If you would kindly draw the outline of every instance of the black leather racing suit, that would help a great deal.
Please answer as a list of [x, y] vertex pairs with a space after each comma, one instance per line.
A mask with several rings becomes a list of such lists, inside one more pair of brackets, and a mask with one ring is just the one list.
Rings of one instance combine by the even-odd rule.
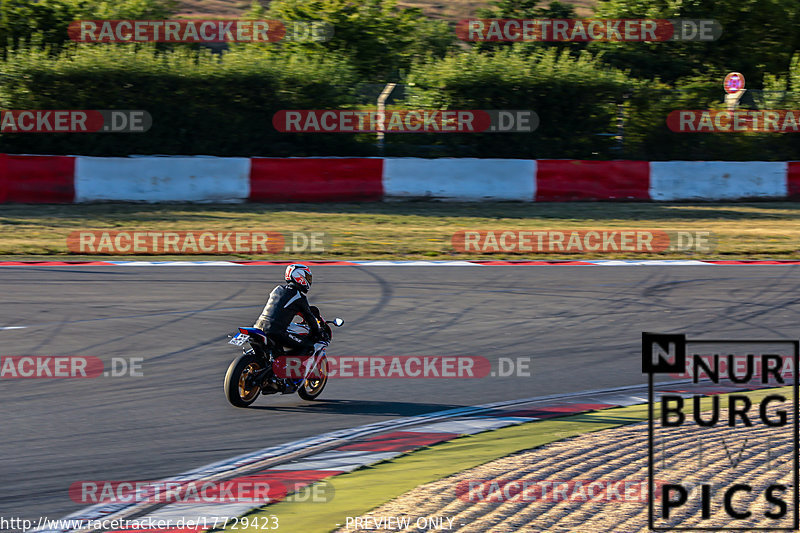
[[[276, 286], [270, 294], [269, 298], [260, 316], [254, 326], [262, 330], [279, 345], [299, 350], [304, 353], [310, 351], [314, 344], [323, 337], [323, 333], [316, 317], [311, 310], [306, 296], [293, 283]], [[310, 334], [305, 338], [294, 335], [288, 332], [288, 326], [299, 313], [310, 329]]]

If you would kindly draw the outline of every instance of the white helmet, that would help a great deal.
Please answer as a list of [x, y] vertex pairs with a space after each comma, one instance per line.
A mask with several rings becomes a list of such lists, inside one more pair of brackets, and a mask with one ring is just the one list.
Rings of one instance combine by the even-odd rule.
[[285, 273], [285, 279], [287, 282], [295, 284], [302, 292], [307, 292], [312, 284], [312, 274], [310, 268], [302, 264], [292, 264], [287, 267]]

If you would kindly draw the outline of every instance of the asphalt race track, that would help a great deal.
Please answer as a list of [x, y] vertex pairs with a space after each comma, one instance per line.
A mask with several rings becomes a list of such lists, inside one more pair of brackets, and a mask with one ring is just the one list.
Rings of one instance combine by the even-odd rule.
[[478, 355], [489, 359], [531, 357], [531, 376], [475, 379], [333, 379], [318, 402], [303, 402], [296, 395], [260, 398], [251, 409], [233, 409], [223, 397], [223, 375], [238, 349], [226, 344], [228, 332], [254, 323], [272, 286], [282, 279], [283, 267], [29, 267], [0, 268], [1, 328], [19, 326], [27, 329], [0, 329], [0, 355], [81, 355], [101, 357], [108, 367], [111, 357], [142, 357], [142, 377], [101, 377], [94, 379], [0, 379], [0, 516], [31, 519], [60, 517], [85, 506], [69, 500], [69, 484], [83, 480], [155, 480], [241, 453], [327, 431], [452, 407], [549, 394], [644, 383], [640, 358], [641, 331], [686, 332], [691, 337], [798, 338], [800, 268], [791, 266], [360, 267], [315, 267], [311, 299], [327, 317], [342, 316], [348, 323], [335, 332], [329, 355]]

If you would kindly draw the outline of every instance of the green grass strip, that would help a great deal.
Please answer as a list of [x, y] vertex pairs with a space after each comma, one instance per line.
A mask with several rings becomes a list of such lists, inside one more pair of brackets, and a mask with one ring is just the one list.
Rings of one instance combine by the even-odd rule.
[[[143, 204], [107, 203], [71, 205], [0, 205], [0, 256], [15, 260], [66, 258], [79, 259], [263, 259], [346, 259], [626, 259], [797, 259], [800, 255], [797, 244], [800, 239], [800, 205], [796, 202], [722, 203], [708, 204], [673, 204], [642, 202], [576, 202], [572, 203], [482, 202], [409, 202], [292, 204]], [[68, 250], [67, 239], [72, 233], [92, 230], [115, 231], [201, 231], [220, 232], [256, 230], [325, 232], [330, 238], [323, 251], [286, 251], [274, 254], [257, 253], [244, 250], [218, 255], [182, 255], [175, 253], [160, 255], [101, 255], [95, 247], [73, 254]], [[452, 235], [463, 230], [566, 231], [579, 230], [614, 231], [623, 229], [712, 232], [711, 250], [666, 251], [657, 253], [622, 251], [571, 253], [555, 250], [540, 253], [460, 252], [453, 248]]]
[[[335, 490], [334, 498], [327, 502], [294, 502], [286, 501], [264, 507], [248, 516], [250, 523], [260, 526], [267, 522], [267, 517], [277, 516], [280, 532], [326, 533], [338, 529], [337, 524], [345, 524], [346, 517], [360, 516], [412, 489], [511, 454], [591, 432], [614, 428], [647, 420], [648, 408], [646, 404], [604, 410], [533, 422], [461, 437], [328, 479]], [[737, 393], [748, 396], [755, 402], [770, 394], [781, 393], [791, 396], [792, 386], [783, 388]], [[704, 410], [711, 409], [711, 398], [705, 398], [701, 404]], [[245, 528], [239, 523], [237, 531], [260, 531], [257, 527]], [[726, 408], [725, 395], [720, 395], [720, 408]], [[683, 411], [689, 413], [693, 403], [688, 400]], [[660, 416], [657, 407], [655, 415]]]

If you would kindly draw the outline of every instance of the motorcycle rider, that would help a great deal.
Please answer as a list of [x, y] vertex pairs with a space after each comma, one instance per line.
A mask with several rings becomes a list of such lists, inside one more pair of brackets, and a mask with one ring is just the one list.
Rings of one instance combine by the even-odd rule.
[[[307, 299], [306, 295], [312, 283], [312, 273], [308, 266], [301, 264], [290, 264], [285, 271], [285, 285], [278, 285], [271, 292], [268, 300], [254, 327], [261, 329], [280, 346], [292, 349], [302, 355], [307, 355], [320, 347], [317, 343], [321, 341], [326, 342], [324, 330], [318, 319], [312, 311]], [[288, 329], [293, 320], [299, 314], [309, 329], [309, 334], [304, 338], [291, 333]]]

